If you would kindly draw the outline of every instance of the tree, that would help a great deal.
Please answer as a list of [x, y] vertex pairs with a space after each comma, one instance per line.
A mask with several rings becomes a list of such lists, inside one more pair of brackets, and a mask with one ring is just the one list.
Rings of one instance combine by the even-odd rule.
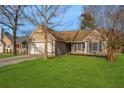
[[95, 29], [96, 27], [95, 17], [94, 19], [90, 12], [87, 12], [87, 11], [83, 14], [81, 14], [81, 30], [86, 29]]
[[104, 18], [101, 17], [104, 17], [104, 12], [105, 6], [101, 5], [96, 5], [98, 6], [94, 5], [90, 5], [88, 6], [83, 6], [83, 11], [85, 12], [89, 12], [95, 20], [96, 23], [95, 23], [97, 27], [100, 27], [100, 29], [104, 21]]
[[[107, 43], [105, 47], [106, 47], [107, 52], [107, 56], [106, 56], [109, 61], [114, 61], [116, 60], [117, 50], [118, 49], [120, 48], [123, 43], [124, 33], [123, 35], [124, 22], [123, 18], [124, 20], [124, 10], [123, 6], [86, 6], [88, 7], [84, 9], [87, 9], [89, 12], [90, 10], [90, 12], [94, 17], [96, 19], [97, 25], [101, 30], [104, 30], [100, 32], [102, 33], [101, 36], [102, 37], [106, 37], [105, 40]], [[95, 14], [94, 12], [95, 10]]]
[[28, 8], [30, 12], [30, 15], [25, 12], [24, 11], [24, 16], [26, 17], [28, 21], [36, 26], [41, 25], [43, 26], [43, 32], [45, 36], [44, 39], [45, 37], [45, 41], [44, 45], [45, 43], [44, 55], [44, 59], [47, 59], [48, 58], [47, 49], [48, 51], [47, 46], [48, 39], [47, 41], [48, 37], [48, 30], [49, 28], [53, 28], [57, 26], [60, 26], [60, 24], [64, 15], [67, 10], [67, 7], [65, 6], [61, 6], [55, 5], [57, 6], [49, 5], [42, 5], [40, 6], [29, 6]]
[[22, 16], [24, 8], [24, 6], [16, 5], [4, 5], [6, 6], [1, 6], [0, 9], [1, 18], [0, 23], [1, 24], [5, 26], [13, 31], [13, 54], [16, 55], [17, 54], [16, 49], [16, 33], [20, 25], [22, 25]]
[[124, 22], [123, 24], [122, 20], [124, 17], [123, 15], [122, 17], [122, 14], [124, 11], [123, 9], [122, 11], [120, 6], [109, 6], [105, 8], [107, 9], [105, 10], [108, 10], [105, 16], [106, 20], [107, 18], [106, 23], [106, 31], [104, 32], [106, 37], [107, 37], [107, 59], [111, 61], [115, 61], [116, 59], [117, 52], [116, 54], [117, 49], [121, 47], [123, 39], [123, 35], [121, 34], [123, 34], [122, 30], [123, 32], [122, 28], [124, 27]]
[[20, 34], [23, 36], [28, 37], [31, 35], [32, 31], [33, 30], [23, 30], [23, 32], [22, 30]]

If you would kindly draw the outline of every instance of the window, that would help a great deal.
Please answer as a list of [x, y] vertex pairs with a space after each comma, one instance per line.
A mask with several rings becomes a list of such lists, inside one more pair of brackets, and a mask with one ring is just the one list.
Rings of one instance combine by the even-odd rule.
[[91, 47], [92, 45], [92, 51], [97, 51], [98, 49], [98, 42], [92, 42], [91, 45], [92, 43]]
[[102, 51], [102, 42], [99, 42], [99, 51]]
[[81, 44], [80, 43], [76, 43], [75, 46], [75, 50], [81, 50]]
[[82, 43], [82, 51], [84, 51], [85, 47], [85, 43]]
[[82, 43], [82, 48], [85, 48], [85, 43]]
[[75, 51], [75, 44], [71, 44], [71, 51]]
[[85, 46], [85, 43], [73, 43], [75, 44], [71, 44], [71, 47], [72, 51], [84, 50]]
[[10, 48], [10, 45], [7, 45], [7, 48]]
[[77, 44], [77, 50], [81, 50], [81, 44]]
[[25, 48], [26, 48], [26, 44], [23, 44], [22, 47]]

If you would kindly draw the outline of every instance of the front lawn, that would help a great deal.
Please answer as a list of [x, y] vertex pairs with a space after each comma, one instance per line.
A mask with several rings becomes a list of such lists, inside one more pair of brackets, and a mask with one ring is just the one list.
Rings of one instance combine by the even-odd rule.
[[11, 54], [13, 53], [0, 53], [0, 59], [3, 58], [13, 57], [21, 55], [26, 55], [24, 54], [19, 54], [19, 53], [16, 55]]
[[68, 87], [79, 87], [77, 88], [84, 87], [124, 87], [124, 54], [120, 54], [118, 57], [118, 58], [117, 62], [114, 63], [108, 62], [103, 58], [98, 57], [80, 56], [67, 55], [61, 56], [54, 58], [49, 59], [46, 61], [42, 59], [38, 59], [18, 64], [0, 68], [0, 87]]
[[5, 58], [12, 57], [14, 55], [12, 54], [0, 53], [0, 58]]

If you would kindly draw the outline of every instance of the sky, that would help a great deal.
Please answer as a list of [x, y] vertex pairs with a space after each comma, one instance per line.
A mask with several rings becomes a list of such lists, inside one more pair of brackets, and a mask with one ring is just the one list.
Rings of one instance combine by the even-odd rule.
[[82, 11], [82, 6], [76, 5], [71, 6], [70, 8], [65, 15], [63, 19], [63, 22], [61, 23], [65, 23], [64, 26], [60, 27], [56, 27], [57, 32], [58, 31], [69, 30], [74, 30], [79, 29], [79, 18]]
[[[67, 30], [65, 31], [70, 30], [75, 30], [79, 29], [79, 18], [82, 11], [82, 6], [78, 5], [74, 5], [70, 6], [70, 7], [64, 16], [62, 20], [62, 23], [60, 23], [64, 26], [60, 26], [53, 28], [57, 31], [63, 31]], [[33, 31], [35, 28], [35, 26], [27, 23], [27, 24], [24, 25], [20, 27], [19, 31], [17, 33], [18, 36], [21, 36], [22, 35], [22, 31]], [[13, 32], [8, 29], [7, 32], [8, 30], [11, 34]]]
[[[79, 18], [82, 11], [82, 6], [78, 5], [74, 5], [70, 6], [70, 7], [64, 16], [61, 23], [63, 26], [58, 26], [54, 28], [56, 31], [60, 31], [71, 30], [75, 30], [79, 29]], [[21, 30], [30, 30], [28, 31], [33, 30], [35, 29], [35, 26], [34, 26], [30, 24], [31, 25], [27, 25], [23, 26]], [[19, 32], [18, 35], [20, 34]]]

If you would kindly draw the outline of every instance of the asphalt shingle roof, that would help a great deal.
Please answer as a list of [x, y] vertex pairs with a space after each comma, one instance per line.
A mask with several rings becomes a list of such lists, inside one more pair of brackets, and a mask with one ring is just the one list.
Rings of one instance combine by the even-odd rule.
[[[65, 31], [61, 31], [59, 32], [48, 28], [47, 30], [56, 40], [66, 42], [80, 41], [84, 40], [87, 36], [88, 35], [94, 30], [85, 30], [81, 31], [79, 30]], [[41, 25], [39, 25], [37, 26], [35, 31], [38, 31], [39, 29], [39, 31], [43, 29], [43, 26]]]
[[16, 42], [17, 43], [21, 43], [26, 41], [28, 37], [29, 36], [23, 36], [21, 37], [17, 37]]
[[92, 31], [86, 30], [88, 31], [84, 31], [75, 30], [71, 31], [65, 31], [57, 32], [59, 36], [59, 38], [63, 39], [62, 40], [67, 42], [80, 41], [84, 40]]
[[5, 32], [5, 34], [12, 42], [12, 38], [13, 38], [11, 34], [9, 32]]
[[[66, 31], [60, 31], [60, 32], [52, 30], [53, 29], [48, 29], [48, 31], [56, 40], [65, 42], [69, 42], [78, 41], [76, 42], [84, 40], [93, 30], [86, 30], [82, 31], [78, 30]], [[28, 38], [28, 36], [23, 36], [21, 37], [17, 37], [16, 42], [19, 43], [25, 42]], [[11, 36], [8, 32], [4, 33], [10, 38], [11, 41], [12, 39], [12, 34]], [[36, 30], [37, 30], [40, 29], [38, 30], [42, 29], [42, 26], [38, 25], [40, 26], [37, 26]]]

